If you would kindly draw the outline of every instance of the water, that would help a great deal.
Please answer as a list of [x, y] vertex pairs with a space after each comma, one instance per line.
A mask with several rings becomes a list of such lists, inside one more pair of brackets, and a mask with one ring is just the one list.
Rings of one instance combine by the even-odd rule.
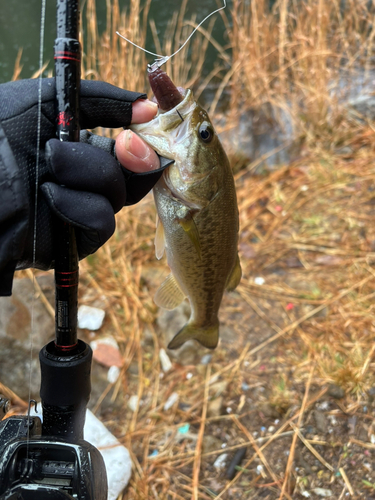
[[[0, 0], [0, 83], [8, 81], [12, 78], [16, 58], [19, 50], [23, 50], [21, 61], [23, 67], [20, 78], [30, 78], [38, 69], [40, 20], [41, 14], [41, 0]], [[45, 62], [49, 61], [48, 69], [53, 69], [53, 47], [56, 34], [56, 2], [52, 0], [47, 0], [46, 13], [44, 56]], [[154, 18], [159, 34], [162, 35], [174, 12], [182, 2], [173, 0], [152, 0], [149, 18]], [[218, 7], [215, 0], [209, 0], [205, 2], [198, 0], [189, 0], [185, 18], [189, 19], [196, 13], [198, 22]], [[104, 31], [106, 23], [106, 0], [96, 0], [99, 34]], [[225, 42], [225, 28], [220, 15], [216, 14], [216, 21], [213, 34], [220, 44]], [[207, 55], [207, 69], [212, 66], [217, 55], [212, 46]], [[155, 50], [150, 35], [146, 49]], [[129, 0], [120, 0], [121, 10], [129, 4]], [[83, 8], [82, 19], [85, 24], [85, 12]], [[227, 15], [229, 12], [230, 0], [228, 4]]]

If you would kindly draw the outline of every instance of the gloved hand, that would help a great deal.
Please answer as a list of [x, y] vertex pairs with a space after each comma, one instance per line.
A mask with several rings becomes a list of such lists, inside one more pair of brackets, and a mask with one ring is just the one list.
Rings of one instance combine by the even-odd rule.
[[[23, 80], [0, 85], [0, 185], [9, 180], [8, 188], [0, 202], [0, 273], [2, 260], [11, 252], [12, 262], [19, 269], [31, 267], [33, 262], [33, 252], [36, 180], [40, 188], [37, 199], [36, 240], [35, 268], [47, 269], [53, 266], [52, 234], [53, 214], [70, 223], [76, 228], [77, 244], [80, 259], [94, 252], [112, 235], [115, 228], [114, 214], [125, 205], [136, 203], [150, 190], [160, 177], [164, 168], [172, 162], [161, 159], [161, 168], [156, 154], [135, 135], [118, 142], [122, 158], [129, 159], [129, 166], [135, 173], [124, 169], [115, 158], [115, 141], [82, 130], [80, 143], [68, 143], [55, 140], [55, 88], [54, 79], [43, 79], [42, 84], [42, 102], [39, 152], [37, 148], [38, 114], [38, 80]], [[92, 81], [81, 81], [81, 96], [80, 124], [82, 129], [100, 126], [113, 128], [129, 126], [132, 120], [132, 103], [147, 96], [123, 90], [102, 82]], [[139, 122], [151, 119], [156, 112], [151, 103], [138, 101], [134, 106], [134, 118]], [[16, 238], [9, 239], [12, 228], [8, 227], [11, 220], [15, 221], [17, 228]], [[124, 151], [124, 143], [132, 143], [137, 159], [131, 151]], [[36, 158], [39, 153], [39, 167], [36, 172]], [[4, 228], [9, 229], [4, 240]], [[122, 134], [133, 134], [128, 130]], [[9, 171], [14, 171], [14, 175], [9, 175]]]

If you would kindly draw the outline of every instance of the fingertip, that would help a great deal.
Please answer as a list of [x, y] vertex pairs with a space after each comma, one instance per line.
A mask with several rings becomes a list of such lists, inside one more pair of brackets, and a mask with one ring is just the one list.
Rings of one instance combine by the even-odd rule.
[[134, 172], [147, 172], [160, 168], [160, 161], [154, 150], [143, 141], [143, 140], [130, 130], [125, 130], [119, 134], [116, 140], [116, 156], [120, 163], [127, 169]]
[[147, 99], [139, 99], [132, 104], [132, 118], [131, 123], [134, 124], [144, 123], [149, 121], [153, 119], [157, 112], [158, 108], [157, 104]]

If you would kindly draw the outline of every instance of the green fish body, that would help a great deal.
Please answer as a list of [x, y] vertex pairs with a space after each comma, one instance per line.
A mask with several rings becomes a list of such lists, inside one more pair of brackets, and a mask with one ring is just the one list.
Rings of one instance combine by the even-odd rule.
[[195, 339], [207, 348], [215, 348], [218, 342], [219, 328], [218, 312], [225, 289], [233, 290], [242, 278], [237, 248], [238, 242], [239, 220], [234, 180], [227, 156], [205, 110], [197, 104], [191, 91], [187, 90], [183, 101], [169, 111], [157, 115], [152, 121], [145, 124], [133, 125], [132, 129], [161, 155], [176, 161], [168, 167], [154, 189], [154, 196], [159, 218], [155, 240], [156, 256], [160, 260], [165, 250], [171, 273], [156, 292], [155, 299], [156, 304], [167, 309], [175, 309], [187, 296], [191, 306], [191, 316], [187, 324], [177, 333], [168, 346], [172, 349], [179, 348], [186, 340]]

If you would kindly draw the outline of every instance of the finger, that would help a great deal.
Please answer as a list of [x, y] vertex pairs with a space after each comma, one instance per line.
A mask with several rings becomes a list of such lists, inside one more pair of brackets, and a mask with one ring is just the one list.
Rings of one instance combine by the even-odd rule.
[[131, 123], [134, 124], [144, 123], [152, 120], [156, 114], [158, 109], [158, 105], [154, 102], [147, 99], [140, 99], [133, 103], [132, 108], [132, 118]]
[[147, 172], [158, 169], [160, 166], [160, 161], [155, 151], [133, 132], [129, 130], [125, 130], [119, 134], [116, 140], [116, 155], [121, 164], [126, 168], [134, 172]]
[[104, 82], [81, 80], [81, 104], [80, 119], [81, 129], [100, 127], [116, 128], [130, 125], [132, 117], [132, 103], [141, 98], [145, 99], [147, 95], [139, 93], [124, 90]]
[[126, 184], [122, 169], [118, 162], [108, 153], [99, 148], [83, 143], [70, 143], [58, 141], [57, 139], [52, 139], [46, 145], [46, 156], [48, 160], [48, 166], [55, 179], [61, 184], [69, 188], [99, 194], [105, 196], [111, 204], [116, 214], [124, 205], [126, 201]]
[[76, 228], [77, 242], [80, 258], [82, 258], [94, 252], [108, 240], [112, 235], [115, 229], [115, 220], [112, 207], [108, 200], [103, 196], [96, 194], [80, 191], [75, 191], [49, 182], [42, 184], [41, 189], [49, 207], [53, 213], [61, 219], [71, 224]]

